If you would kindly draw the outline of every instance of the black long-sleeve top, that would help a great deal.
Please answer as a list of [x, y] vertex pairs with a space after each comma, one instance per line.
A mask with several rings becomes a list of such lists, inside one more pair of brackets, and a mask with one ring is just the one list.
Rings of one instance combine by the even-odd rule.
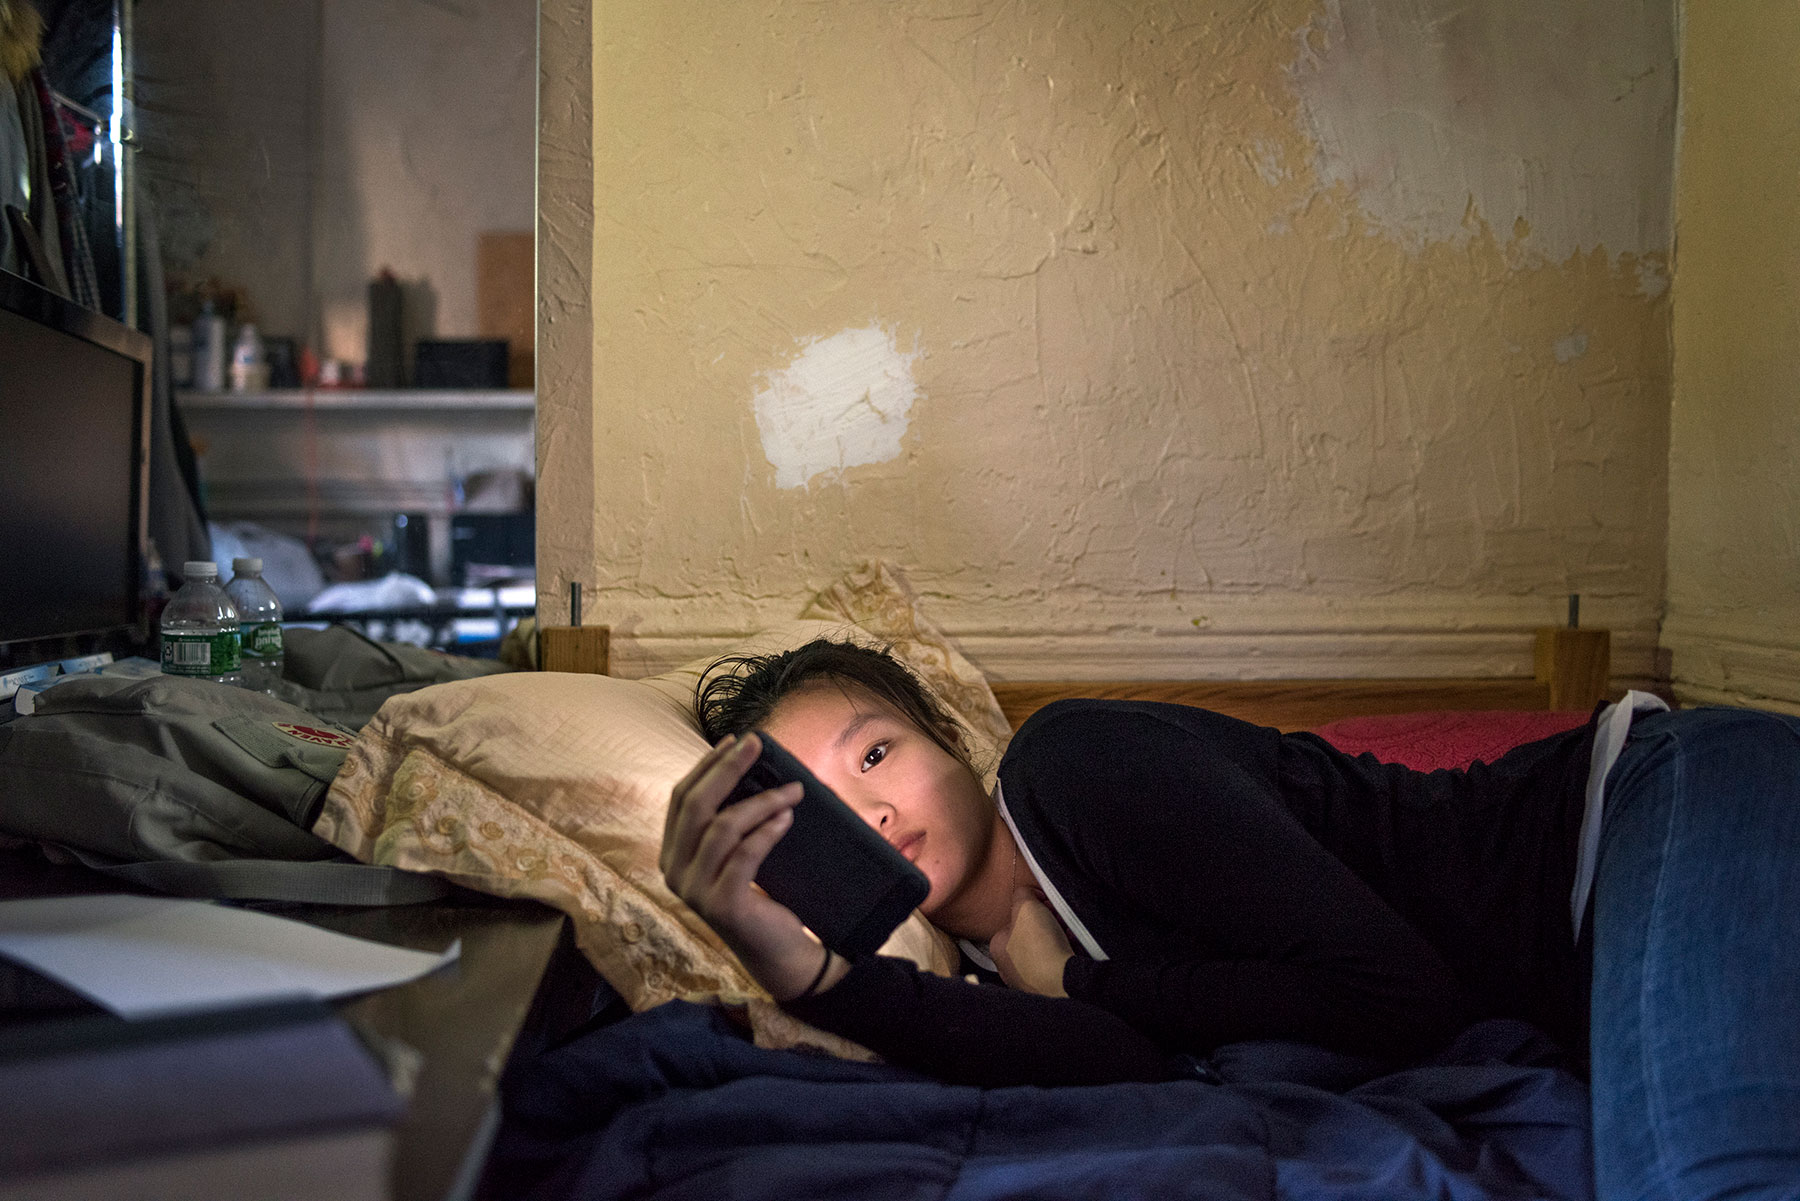
[[1312, 734], [1285, 734], [1200, 709], [1159, 703], [1076, 700], [1045, 706], [1019, 729], [999, 769], [1002, 795], [1023, 843], [1107, 956], [1102, 962], [1077, 951], [1063, 973], [1069, 1001], [929, 975], [903, 960], [865, 956], [834, 988], [786, 1006], [798, 1017], [867, 1045], [887, 1058], [953, 1081], [991, 1085], [1165, 1078], [1179, 1056], [1246, 1039], [1283, 1038], [1400, 1061], [1428, 1052], [1474, 1018], [1524, 1017], [1575, 1051], [1585, 1050], [1587, 962], [1574, 940], [1568, 911], [1593, 724], [1517, 748], [1492, 764], [1425, 773], [1344, 754]]

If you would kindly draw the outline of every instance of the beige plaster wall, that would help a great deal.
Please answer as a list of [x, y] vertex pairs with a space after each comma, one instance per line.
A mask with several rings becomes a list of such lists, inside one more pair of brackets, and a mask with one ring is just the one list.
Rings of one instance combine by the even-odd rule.
[[593, 44], [590, 0], [540, 0], [538, 42], [538, 111], [536, 279], [537, 423], [537, 532], [541, 617], [568, 621], [567, 584], [571, 579], [592, 587], [596, 560], [596, 486], [601, 473], [594, 434], [593, 327], [589, 294], [592, 273], [594, 197]]
[[1677, 183], [1679, 247], [1673, 316], [1675, 361], [1671, 440], [1668, 616], [1663, 630], [1677, 695], [1686, 701], [1740, 703], [1800, 712], [1800, 399], [1800, 200], [1794, 182], [1800, 167], [1800, 83], [1791, 66], [1800, 48], [1800, 13], [1791, 6], [1688, 4], [1683, 18], [1681, 151]]
[[[849, 560], [892, 558], [973, 658], [1000, 677], [1528, 674], [1528, 628], [1557, 620], [1575, 589], [1591, 623], [1614, 627], [1620, 676], [1649, 675], [1664, 584], [1668, 391], [1668, 194], [1673, 136], [1674, 38], [1667, 2], [1249, 0], [1219, 5], [907, 0], [689, 7], [607, 0], [593, 15], [591, 398], [568, 385], [540, 391], [540, 429], [566, 432], [539, 455], [547, 495], [583, 469], [566, 436], [592, 421], [592, 507], [540, 505], [540, 590], [553, 615], [571, 578], [598, 590], [588, 615], [612, 622], [622, 671], [654, 668], [786, 615]], [[567, 146], [567, 94], [546, 75], [542, 138]], [[545, 28], [571, 3], [544, 0]]]

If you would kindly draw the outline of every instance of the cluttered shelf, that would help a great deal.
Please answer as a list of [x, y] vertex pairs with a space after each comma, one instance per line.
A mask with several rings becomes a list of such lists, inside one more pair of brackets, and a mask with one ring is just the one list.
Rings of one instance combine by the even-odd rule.
[[[532, 391], [316, 389], [309, 409], [304, 390], [193, 393], [184, 407], [211, 524], [214, 556], [223, 563], [236, 554], [258, 554], [272, 562], [279, 556], [262, 546], [271, 536], [286, 536], [293, 565], [306, 577], [289, 590], [275, 584], [293, 614], [328, 582], [368, 581], [398, 571], [438, 587], [490, 581], [471, 578], [468, 564], [513, 568], [509, 575], [528, 575], [534, 552], [535, 417]], [[221, 530], [245, 543], [246, 549], [219, 549]], [[322, 573], [314, 574], [299, 560], [315, 558]]]
[[492, 604], [452, 599], [429, 605], [412, 605], [301, 615], [286, 626], [324, 629], [329, 624], [348, 625], [371, 637], [473, 656], [488, 657], [497, 652], [501, 639], [522, 619], [535, 614], [535, 603], [509, 603], [498, 598], [505, 592], [525, 592], [529, 586], [488, 592], [477, 589], [443, 590], [444, 595], [495, 596]]

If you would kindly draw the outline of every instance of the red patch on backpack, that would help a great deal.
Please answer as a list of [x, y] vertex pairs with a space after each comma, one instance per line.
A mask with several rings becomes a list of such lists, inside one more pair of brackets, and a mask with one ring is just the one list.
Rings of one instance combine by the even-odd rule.
[[340, 748], [352, 747], [354, 741], [351, 737], [341, 732], [282, 722], [276, 722], [272, 725], [281, 732], [295, 738], [321, 745]]

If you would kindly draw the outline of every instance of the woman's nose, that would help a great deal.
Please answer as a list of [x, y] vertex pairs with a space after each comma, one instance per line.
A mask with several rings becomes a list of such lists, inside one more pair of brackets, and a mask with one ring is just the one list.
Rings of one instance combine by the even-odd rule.
[[881, 802], [865, 800], [851, 800], [846, 797], [846, 802], [858, 816], [878, 832], [883, 832], [895, 813], [891, 806]]

